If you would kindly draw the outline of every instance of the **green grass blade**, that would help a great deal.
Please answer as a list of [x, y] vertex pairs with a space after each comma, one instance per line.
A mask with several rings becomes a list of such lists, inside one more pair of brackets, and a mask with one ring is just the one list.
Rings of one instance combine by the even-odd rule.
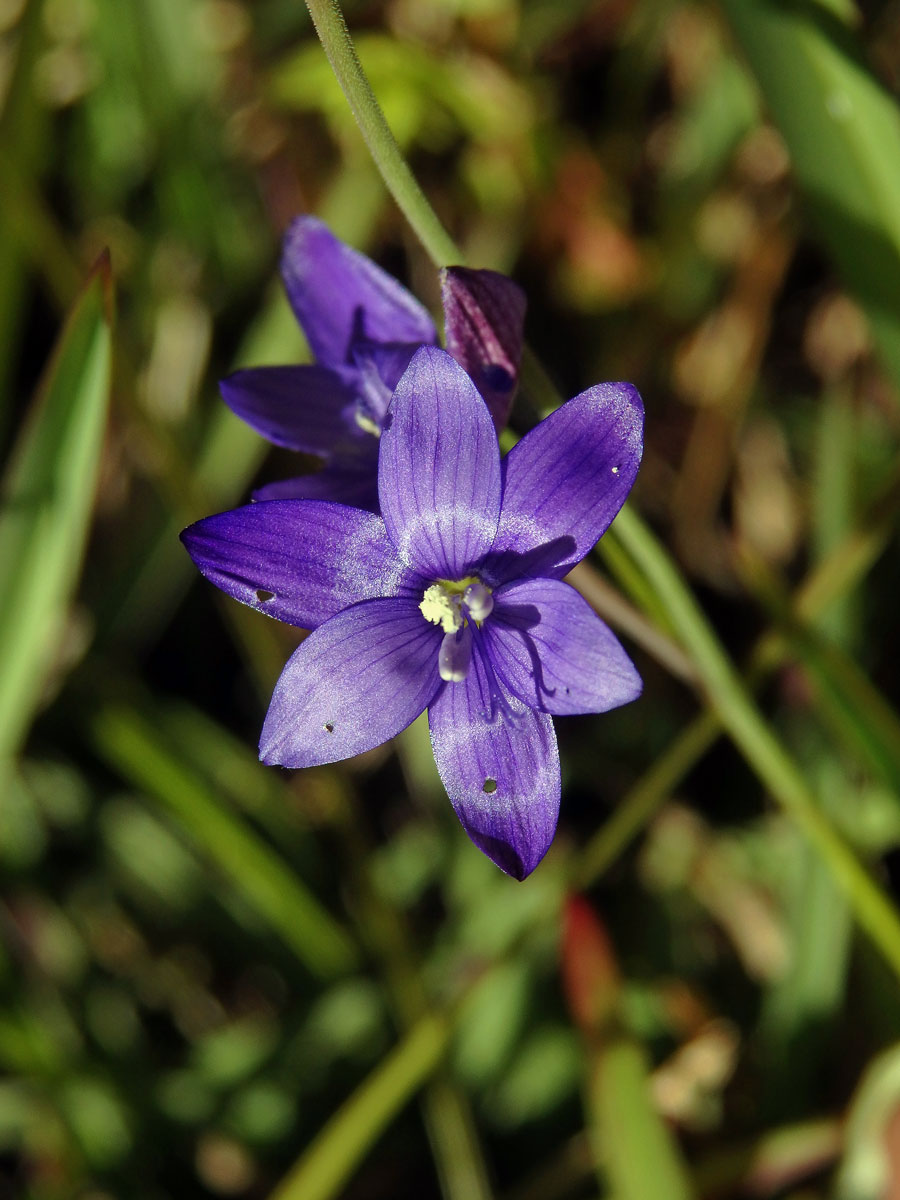
[[761, 87], [766, 103], [788, 146], [795, 174], [810, 215], [847, 286], [864, 306], [880, 354], [896, 382], [900, 385], [900, 109], [867, 67], [853, 33], [834, 11], [820, 3], [785, 3], [768, 0], [723, 0], [724, 8]]
[[64, 327], [30, 413], [14, 448], [0, 491], [0, 664], [0, 780], [17, 752], [35, 712], [55, 652], [78, 575], [90, 522], [111, 384], [112, 336], [111, 275], [107, 256], [97, 264]]
[[590, 1072], [587, 1101], [600, 1144], [598, 1148], [605, 1171], [617, 1200], [646, 1200], [650, 1197], [664, 1197], [668, 1200], [689, 1200], [695, 1194], [676, 1149], [672, 1135], [653, 1105], [650, 1092], [649, 1067], [643, 1049], [632, 1039], [622, 1036], [611, 1040], [598, 1051]]
[[900, 916], [890, 900], [821, 811], [805, 777], [762, 717], [678, 569], [639, 517], [627, 504], [617, 518], [611, 533], [621, 541], [666, 604], [669, 618], [683, 645], [694, 661], [703, 687], [725, 729], [758, 776], [820, 854], [847, 897], [856, 918], [900, 979]]
[[451, 1030], [446, 1018], [430, 1014], [419, 1021], [337, 1112], [271, 1195], [269, 1200], [327, 1200], [338, 1195], [367, 1150], [439, 1065], [447, 1048]]
[[315, 977], [326, 978], [348, 970], [356, 964], [356, 949], [347, 934], [275, 852], [249, 828], [246, 823], [223, 807], [214, 791], [176, 756], [156, 731], [142, 716], [124, 707], [102, 709], [93, 722], [93, 738], [101, 755], [127, 780], [161, 801], [202, 852], [217, 865], [233, 887], [248, 901]]

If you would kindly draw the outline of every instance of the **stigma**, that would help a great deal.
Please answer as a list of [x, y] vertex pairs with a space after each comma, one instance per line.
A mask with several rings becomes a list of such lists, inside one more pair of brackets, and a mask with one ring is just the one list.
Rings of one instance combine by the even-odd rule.
[[426, 620], [441, 627], [444, 633], [439, 652], [438, 663], [440, 677], [447, 682], [461, 682], [467, 677], [471, 663], [472, 647], [472, 621], [477, 628], [491, 615], [494, 603], [491, 590], [473, 575], [457, 581], [440, 580], [432, 584], [425, 590], [419, 608]]
[[455, 632], [445, 633], [441, 643], [438, 659], [438, 668], [441, 679], [447, 682], [461, 682], [467, 677], [471, 663], [472, 645], [472, 636], [471, 627], [467, 624]]

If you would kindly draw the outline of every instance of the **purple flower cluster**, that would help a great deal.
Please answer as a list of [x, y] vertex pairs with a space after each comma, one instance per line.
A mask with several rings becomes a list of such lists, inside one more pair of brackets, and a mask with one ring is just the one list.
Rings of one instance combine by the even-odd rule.
[[[552, 716], [606, 711], [638, 697], [642, 682], [616, 638], [563, 577], [590, 550], [617, 514], [636, 476], [642, 449], [642, 405], [630, 384], [600, 384], [576, 396], [533, 429], [501, 461], [495, 425], [515, 381], [517, 318], [510, 318], [495, 280], [470, 271], [443, 292], [452, 356], [433, 344], [434, 330], [414, 300], [367, 260], [335, 241], [321, 225], [306, 218], [298, 233], [306, 248], [299, 258], [288, 247], [287, 288], [320, 365], [239, 373], [222, 386], [230, 404], [273, 440], [320, 452], [327, 461], [313, 492], [309, 480], [291, 481], [290, 498], [271, 498], [197, 522], [181, 535], [200, 572], [231, 596], [285, 622], [313, 630], [292, 656], [278, 681], [263, 728], [259, 754], [264, 762], [299, 768], [334, 762], [372, 749], [402, 731], [426, 708], [437, 769], [466, 833], [499, 867], [521, 880], [535, 868], [553, 839], [560, 800], [560, 769]], [[366, 474], [347, 446], [370, 418], [374, 425], [376, 503], [347, 505], [347, 490], [328, 491], [328, 472]], [[472, 377], [492, 396], [493, 416]], [[307, 435], [337, 428], [338, 439]], [[294, 429], [289, 442], [272, 434]]]

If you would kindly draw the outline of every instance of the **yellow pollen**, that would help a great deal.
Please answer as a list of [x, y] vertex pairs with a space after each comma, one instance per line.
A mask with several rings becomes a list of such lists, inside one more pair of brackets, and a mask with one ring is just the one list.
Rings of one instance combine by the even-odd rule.
[[461, 596], [452, 595], [438, 582], [428, 587], [419, 606], [423, 616], [430, 622], [440, 626], [446, 634], [458, 631], [465, 623], [461, 610]]

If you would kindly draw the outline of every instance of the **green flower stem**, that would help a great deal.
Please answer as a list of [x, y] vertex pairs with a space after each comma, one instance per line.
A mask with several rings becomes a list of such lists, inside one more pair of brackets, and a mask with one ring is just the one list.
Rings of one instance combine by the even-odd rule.
[[849, 899], [858, 920], [900, 978], [900, 918], [883, 890], [878, 886], [848, 846], [827, 821], [799, 769], [766, 724], [677, 568], [635, 511], [624, 508], [615, 521], [616, 534], [661, 597], [665, 597], [667, 610], [683, 645], [693, 659], [711, 707], [715, 709], [723, 725], [764, 784], [818, 850]]
[[362, 67], [352, 41], [338, 0], [305, 0], [317, 34], [376, 165], [393, 197], [435, 265], [462, 264], [463, 256], [434, 212], [407, 164], [381, 110]]

